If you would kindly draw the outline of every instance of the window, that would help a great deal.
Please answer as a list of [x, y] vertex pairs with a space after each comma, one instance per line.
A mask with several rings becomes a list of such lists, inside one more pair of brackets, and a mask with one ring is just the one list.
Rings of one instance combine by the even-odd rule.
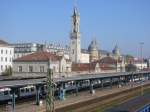
[[53, 66], [53, 71], [56, 72], [56, 68], [57, 67]]
[[7, 96], [8, 95], [8, 91], [4, 91], [4, 95]]
[[40, 66], [40, 72], [44, 72], [44, 66]]
[[1, 50], [1, 54], [3, 54], [3, 50]]
[[33, 66], [29, 66], [29, 72], [33, 72]]
[[20, 89], [22, 94], [23, 93], [26, 91], [22, 88]]
[[7, 57], [5, 57], [5, 62], [7, 62]]
[[22, 72], [22, 66], [19, 66], [18, 68], [18, 72]]
[[1, 70], [3, 70], [3, 66], [1, 64]]
[[29, 92], [29, 88], [26, 88], [26, 92]]
[[34, 88], [32, 86], [31, 91], [32, 92], [34, 92]]
[[72, 54], [74, 54], [74, 50], [72, 50]]

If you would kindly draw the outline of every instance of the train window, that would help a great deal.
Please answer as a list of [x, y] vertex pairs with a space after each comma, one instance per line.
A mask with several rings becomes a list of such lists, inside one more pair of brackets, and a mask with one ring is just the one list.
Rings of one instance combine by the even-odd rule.
[[21, 89], [21, 93], [24, 93], [24, 89]]
[[47, 86], [45, 86], [46, 91], [47, 90]]
[[8, 91], [4, 91], [4, 95], [8, 95]]
[[0, 95], [3, 95], [3, 92], [0, 92]]
[[35, 91], [34, 90], [33, 86], [31, 89], [31, 92]]
[[26, 88], [26, 92], [29, 92], [29, 88]]

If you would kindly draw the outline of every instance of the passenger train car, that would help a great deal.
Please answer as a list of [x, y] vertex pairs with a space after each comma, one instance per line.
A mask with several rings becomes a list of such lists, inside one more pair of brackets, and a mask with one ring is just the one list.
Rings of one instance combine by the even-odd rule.
[[2, 88], [4, 89], [0, 89], [0, 101], [5, 101], [11, 99], [11, 89], [9, 88]]
[[[77, 84], [75, 81], [71, 81], [67, 83], [66, 82], [63, 86], [64, 89], [65, 87], [65, 92], [68, 93], [76, 92], [76, 88], [78, 87], [78, 91], [82, 91], [89, 90], [90, 85], [90, 81], [88, 80], [82, 80], [84, 81], [79, 81]], [[27, 87], [23, 87], [18, 90], [18, 92], [19, 92], [17, 97], [15, 98], [20, 99], [26, 97], [31, 97], [36, 95], [36, 87], [34, 86], [25, 86]], [[11, 100], [12, 96], [11, 89], [9, 88], [3, 88], [5, 89], [0, 89], [0, 102]], [[94, 88], [98, 88], [102, 86], [102, 84], [101, 80], [96, 80], [92, 82], [92, 84]], [[45, 85], [41, 88], [40, 89], [40, 94], [42, 97], [46, 97], [45, 96], [47, 92], [47, 86]], [[59, 92], [61, 85], [57, 84], [54, 90], [55, 92], [55, 96], [58, 96], [59, 94]], [[110, 86], [110, 80], [103, 80], [103, 87], [107, 87]], [[117, 85], [118, 82], [116, 78], [112, 83], [113, 85]], [[134, 82], [138, 81], [139, 79], [140, 78], [135, 78]], [[142, 80], [146, 80], [146, 78], [142, 78]], [[129, 82], [131, 81], [130, 79]]]

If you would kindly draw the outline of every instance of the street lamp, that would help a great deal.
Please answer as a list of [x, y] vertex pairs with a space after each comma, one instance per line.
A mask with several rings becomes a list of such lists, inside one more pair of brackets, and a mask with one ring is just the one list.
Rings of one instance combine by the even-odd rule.
[[[143, 65], [142, 67], [143, 61], [143, 48], [144, 42], [140, 42], [140, 46], [141, 56], [141, 70], [142, 72]], [[141, 95], [143, 95], [143, 90], [142, 79], [141, 80]], [[143, 74], [141, 72], [141, 79], [143, 76]]]

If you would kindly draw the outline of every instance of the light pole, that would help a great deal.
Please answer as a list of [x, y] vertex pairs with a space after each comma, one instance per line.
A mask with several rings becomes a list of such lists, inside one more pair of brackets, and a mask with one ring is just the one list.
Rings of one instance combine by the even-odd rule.
[[[143, 61], [143, 47], [144, 43], [142, 42], [140, 42], [140, 46], [141, 56], [141, 70], [142, 72], [143, 65], [142, 67]], [[141, 95], [143, 95], [143, 87], [142, 82], [143, 74], [141, 73]]]
[[47, 77], [47, 83], [46, 81], [47, 85], [47, 89], [46, 100], [46, 112], [55, 112], [54, 103], [54, 85], [53, 76], [53, 72], [51, 68], [50, 67], [50, 61], [51, 61], [49, 58], [48, 62]]

